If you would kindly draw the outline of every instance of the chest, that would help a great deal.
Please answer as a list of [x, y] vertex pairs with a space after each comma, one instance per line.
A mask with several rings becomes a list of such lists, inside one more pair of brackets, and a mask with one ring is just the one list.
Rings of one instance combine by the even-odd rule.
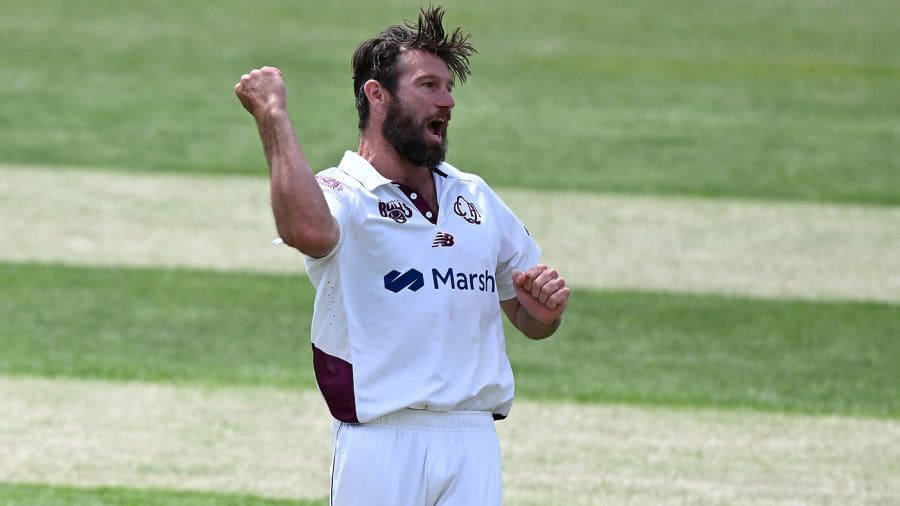
[[499, 237], [488, 197], [471, 186], [458, 184], [442, 190], [436, 196], [437, 207], [429, 204], [424, 196], [392, 186], [385, 185], [362, 201], [363, 208], [358, 215], [363, 220], [359, 225], [361, 245], [374, 262], [403, 266], [429, 266], [454, 267], [465, 270], [480, 269], [492, 269], [496, 264], [499, 248]]

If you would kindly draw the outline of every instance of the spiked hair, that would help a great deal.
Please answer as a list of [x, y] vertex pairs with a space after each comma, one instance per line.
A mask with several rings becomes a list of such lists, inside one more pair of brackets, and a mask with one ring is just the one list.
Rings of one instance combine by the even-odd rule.
[[416, 26], [408, 22], [403, 25], [390, 26], [375, 37], [362, 42], [355, 51], [352, 58], [353, 83], [359, 120], [359, 129], [363, 130], [367, 124], [369, 113], [369, 102], [362, 88], [369, 79], [377, 80], [392, 94], [396, 93], [399, 77], [403, 69], [399, 66], [399, 56], [403, 50], [416, 49], [431, 52], [446, 62], [452, 74], [460, 83], [464, 83], [470, 74], [469, 65], [469, 57], [478, 51], [469, 43], [470, 34], [458, 27], [450, 34], [445, 33], [442, 23], [444, 12], [442, 7], [421, 8]]

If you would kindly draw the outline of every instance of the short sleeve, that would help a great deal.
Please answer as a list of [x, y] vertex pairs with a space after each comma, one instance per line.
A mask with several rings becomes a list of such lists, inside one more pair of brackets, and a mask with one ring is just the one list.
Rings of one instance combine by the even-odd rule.
[[344, 239], [345, 231], [348, 230], [347, 224], [350, 220], [351, 206], [349, 201], [351, 193], [345, 189], [344, 184], [339, 180], [327, 175], [320, 174], [315, 177], [323, 193], [327, 205], [331, 214], [335, 219], [339, 227], [339, 237], [338, 244], [326, 256], [319, 258], [306, 257], [307, 264], [322, 262], [334, 256], [340, 249]]
[[496, 274], [500, 301], [515, 298], [515, 291], [512, 280], [512, 273], [516, 271], [524, 271], [540, 262], [542, 251], [527, 229], [508, 207], [498, 199], [499, 230], [500, 244]]

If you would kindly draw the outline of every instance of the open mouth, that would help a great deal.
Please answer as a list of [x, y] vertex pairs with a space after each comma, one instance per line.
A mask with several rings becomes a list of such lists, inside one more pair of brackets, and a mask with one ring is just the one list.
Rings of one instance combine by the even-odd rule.
[[436, 118], [431, 121], [427, 124], [427, 129], [430, 134], [438, 141], [443, 142], [446, 138], [447, 129], [448, 121], [444, 119], [440, 118]]

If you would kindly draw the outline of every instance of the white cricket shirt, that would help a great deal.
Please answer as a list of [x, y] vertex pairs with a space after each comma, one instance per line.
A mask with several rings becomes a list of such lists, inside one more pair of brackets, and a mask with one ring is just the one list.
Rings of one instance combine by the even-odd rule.
[[309, 277], [316, 288], [312, 334], [314, 368], [318, 385], [334, 418], [350, 423], [363, 422], [405, 408], [439, 411], [487, 411], [499, 418], [507, 416], [513, 400], [513, 377], [506, 351], [499, 301], [516, 297], [510, 273], [525, 270], [539, 262], [541, 251], [520, 221], [480, 177], [463, 172], [444, 162], [434, 175], [439, 205], [436, 217], [419, 195], [384, 178], [363, 158], [348, 150], [339, 165], [316, 175], [331, 211], [340, 227], [340, 241], [329, 255], [320, 259], [305, 258]]

